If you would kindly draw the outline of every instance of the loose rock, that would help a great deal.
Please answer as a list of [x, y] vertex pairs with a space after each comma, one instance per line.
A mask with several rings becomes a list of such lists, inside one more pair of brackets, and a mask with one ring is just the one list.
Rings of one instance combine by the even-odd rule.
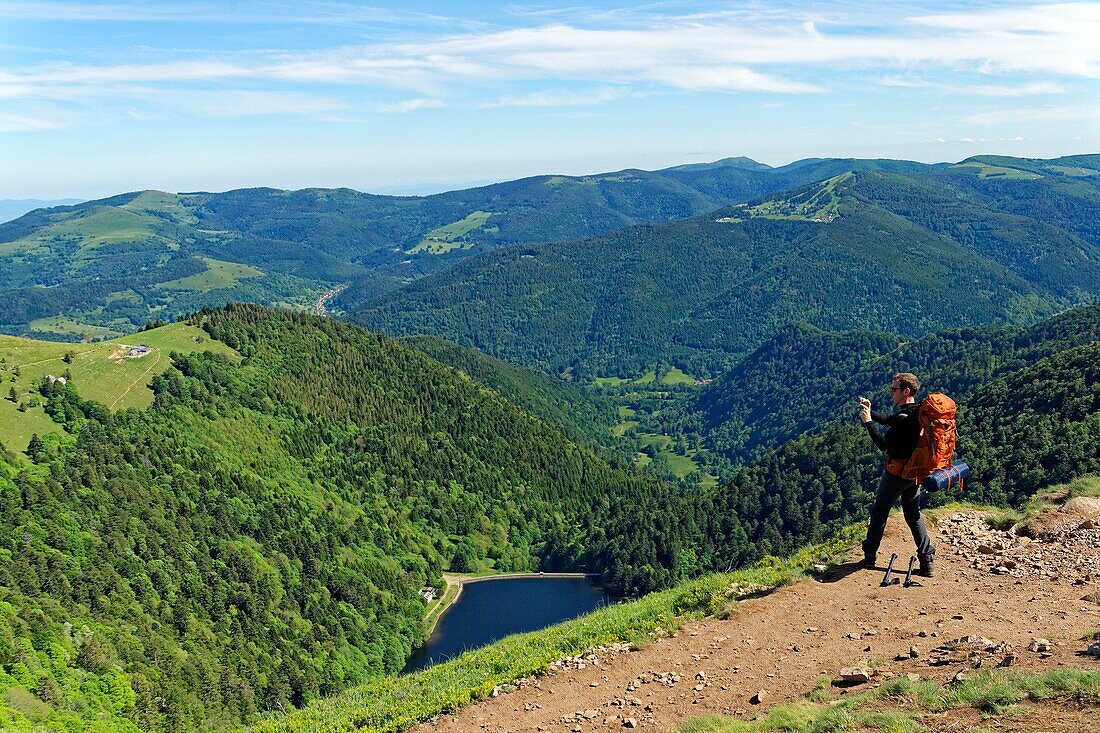
[[1051, 642], [1049, 640], [1041, 638], [1034, 638], [1028, 647], [1028, 650], [1034, 652], [1050, 652], [1052, 648]]
[[870, 681], [871, 675], [871, 671], [865, 668], [859, 667], [845, 667], [840, 670], [841, 681], [852, 683], [865, 683]]

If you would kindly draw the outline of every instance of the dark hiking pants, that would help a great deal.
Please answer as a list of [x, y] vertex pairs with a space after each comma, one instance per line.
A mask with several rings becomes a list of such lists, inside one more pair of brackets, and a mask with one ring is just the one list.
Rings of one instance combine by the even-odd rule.
[[919, 509], [919, 487], [910, 480], [902, 479], [884, 472], [872, 509], [866, 537], [863, 543], [864, 556], [872, 556], [878, 551], [890, 512], [895, 503], [900, 499], [904, 517], [912, 533], [917, 549], [917, 555], [923, 561], [928, 560], [935, 554]]

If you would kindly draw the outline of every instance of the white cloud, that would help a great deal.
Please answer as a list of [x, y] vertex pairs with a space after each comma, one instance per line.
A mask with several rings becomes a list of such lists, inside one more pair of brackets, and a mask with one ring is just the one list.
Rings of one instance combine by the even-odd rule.
[[0, 71], [0, 92], [11, 87], [35, 85], [46, 87], [57, 85], [66, 86], [117, 83], [210, 81], [253, 76], [255, 71], [239, 63], [212, 59], [157, 64], [100, 66], [68, 63], [43, 65], [12, 71]]
[[248, 116], [273, 115], [316, 116], [348, 109], [348, 104], [342, 100], [300, 93], [276, 92], [249, 90], [188, 90], [159, 95], [158, 100], [161, 104], [205, 116]]
[[63, 113], [42, 113], [25, 115], [0, 112], [0, 133], [15, 132], [36, 132], [67, 129], [75, 124], [76, 120], [70, 115]]
[[296, 24], [334, 25], [423, 22], [456, 23], [457, 19], [429, 13], [391, 9], [349, 2], [271, 3], [165, 2], [150, 0], [123, 3], [74, 1], [28, 1], [14, 2], [0, 0], [0, 18], [35, 20], [90, 22], [152, 22], [250, 24], [262, 25], [291, 23]]
[[1065, 94], [1069, 92], [1064, 85], [1053, 81], [1027, 82], [1017, 84], [951, 84], [939, 82], [926, 78], [888, 76], [880, 79], [879, 84], [886, 87], [937, 89], [949, 92], [967, 95], [1016, 97], [1023, 96]]
[[387, 113], [408, 113], [419, 109], [442, 108], [447, 105], [441, 100], [425, 98], [421, 97], [390, 104], [379, 105], [376, 111]]
[[964, 145], [979, 144], [986, 145], [991, 144], [1016, 143], [1026, 141], [1023, 136], [1016, 135], [1009, 137], [966, 137], [947, 139], [940, 137], [922, 141], [927, 144], [932, 143], [946, 145]]
[[522, 107], [562, 107], [594, 105], [613, 100], [622, 98], [631, 94], [630, 89], [619, 87], [614, 87], [580, 92], [556, 90], [534, 92], [529, 94], [506, 97], [502, 97], [492, 102], [476, 105], [483, 108]]
[[1069, 121], [1100, 124], [1100, 104], [1076, 104], [1053, 106], [1010, 108], [995, 108], [974, 112], [965, 116], [962, 121], [969, 124], [992, 126], [1015, 125], [1029, 123], [1053, 123]]
[[[357, 89], [393, 88], [415, 95], [415, 99], [381, 107], [388, 111], [409, 111], [456, 97], [469, 106], [494, 104], [494, 100], [524, 100], [524, 93], [501, 94], [525, 83], [609, 85], [647, 91], [654, 88], [701, 92], [800, 94], [827, 90], [831, 74], [899, 71], [901, 76], [881, 80], [887, 86], [927, 84], [974, 95], [1008, 97], [1063, 93], [1062, 79], [1100, 79], [1100, 3], [1062, 3], [1018, 8], [980, 8], [883, 20], [872, 12], [866, 20], [856, 12], [829, 17], [814, 10], [746, 10], [675, 16], [608, 13], [587, 17], [588, 28], [578, 20], [502, 30], [454, 32], [413, 42], [348, 46], [309, 52], [194, 53], [190, 59], [152, 64], [53, 64], [0, 70], [0, 98], [11, 100], [86, 100], [138, 94], [136, 87], [177, 91], [197, 85], [261, 86], [272, 92], [324, 87], [326, 96], [355, 94]], [[74, 16], [159, 18], [181, 12], [182, 5], [92, 3], [13, 3], [0, 0], [0, 16], [29, 17], [59, 9]], [[1027, 75], [1026, 80], [1006, 79], [960, 87], [956, 72]], [[335, 16], [373, 9], [327, 2], [317, 7]], [[277, 97], [252, 97], [255, 108], [279, 104]], [[533, 95], [527, 104], [555, 104], [552, 96]], [[220, 12], [221, 5], [200, 6], [196, 14]], [[924, 79], [915, 82], [904, 76], [918, 68]], [[249, 108], [246, 97], [241, 105], [223, 105], [229, 111]], [[544, 16], [522, 16], [525, 22], [544, 23]]]

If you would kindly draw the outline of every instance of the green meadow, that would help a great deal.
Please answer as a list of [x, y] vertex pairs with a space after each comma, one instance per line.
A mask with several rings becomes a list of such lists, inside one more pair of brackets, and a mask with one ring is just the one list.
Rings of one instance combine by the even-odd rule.
[[142, 239], [153, 235], [152, 221], [149, 217], [117, 207], [103, 207], [91, 208], [86, 214], [68, 217], [49, 226], [35, 234], [31, 239], [43, 240], [54, 236], [79, 238], [84, 246], [98, 246]]
[[[621, 403], [617, 406], [619, 422], [611, 426], [610, 433], [612, 437], [631, 441], [637, 448], [632, 461], [637, 468], [645, 468], [657, 460], [664, 464], [670, 473], [680, 480], [705, 468], [696, 458], [700, 451], [693, 449], [678, 451], [672, 436], [650, 431], [653, 426], [643, 424], [660, 414], [660, 409], [655, 409], [652, 404], [642, 405], [654, 399], [674, 401], [679, 393], [665, 387], [697, 387], [697, 379], [675, 366], [662, 366], [660, 370], [652, 369], [633, 379], [614, 376], [596, 377], [593, 381], [595, 387], [608, 390], [611, 397]], [[703, 473], [700, 482], [703, 489], [717, 485], [717, 477], [709, 473]]]
[[208, 292], [214, 290], [231, 288], [240, 280], [244, 279], [262, 277], [265, 273], [261, 270], [247, 265], [208, 258], [203, 257], [203, 261], [208, 269], [200, 273], [179, 279], [159, 284], [158, 288], [169, 290]]
[[420, 242], [408, 251], [411, 254], [425, 252], [438, 255], [460, 248], [468, 248], [473, 245], [462, 240], [466, 235], [475, 230], [483, 227], [493, 212], [479, 211], [473, 212], [461, 220], [438, 227], [430, 231], [422, 238]]
[[[679, 479], [683, 479], [702, 468], [695, 458], [699, 451], [687, 448], [681, 455], [676, 449], [673, 438], [667, 435], [652, 433], [638, 433], [638, 443], [642, 449], [649, 449], [652, 455], [648, 452], [638, 452], [634, 458], [635, 465], [641, 469], [658, 459], [665, 462], [671, 472]], [[705, 472], [701, 479], [701, 486], [706, 489], [717, 484], [717, 477]], [[616, 433], [614, 428], [613, 433], [618, 437], [639, 423], [631, 422], [630, 427]]]
[[1075, 166], [1049, 165], [1049, 169], [1068, 176], [1077, 177], [1083, 177], [1100, 176], [1100, 170]]
[[[28, 325], [34, 331], [58, 334], [59, 336], [80, 338], [85, 341], [115, 337], [123, 333], [105, 326], [93, 325], [76, 320], [68, 316], [59, 315], [32, 320]], [[120, 296], [117, 300], [125, 296]]]
[[853, 174], [848, 172], [826, 180], [810, 192], [801, 194], [788, 199], [777, 199], [769, 200], [746, 210], [752, 217], [770, 219], [810, 221], [830, 221], [838, 215], [840, 196], [836, 191], [837, 186], [851, 179]]
[[624, 378], [615, 376], [603, 377], [597, 377], [593, 380], [593, 384], [598, 387], [618, 387], [626, 385], [651, 386], [658, 383], [665, 386], [688, 385], [694, 385], [696, 381], [694, 377], [687, 374], [678, 367], [672, 366], [667, 369], [658, 381], [656, 371], [651, 369], [637, 378]]
[[981, 179], [994, 178], [1001, 178], [1009, 180], [1034, 180], [1043, 177], [1038, 174], [1019, 169], [987, 164], [975, 161], [971, 161], [950, 166], [953, 169], [974, 170]]
[[[59, 377], [68, 373], [77, 392], [81, 396], [104, 404], [113, 410], [151, 405], [153, 394], [149, 388], [152, 378], [169, 368], [169, 352], [211, 351], [234, 356], [234, 351], [220, 342], [211, 340], [201, 329], [182, 323], [175, 323], [155, 329], [96, 343], [56, 343], [0, 335], [0, 409], [0, 439], [9, 450], [24, 451], [32, 433], [61, 432], [61, 427], [45, 414], [37, 389], [38, 383], [48, 375]], [[149, 346], [148, 352], [139, 357], [129, 357], [130, 346]], [[16, 394], [14, 402], [9, 398], [13, 388]]]
[[126, 210], [142, 214], [156, 213], [158, 217], [166, 214], [177, 222], [188, 224], [194, 224], [198, 222], [197, 218], [190, 210], [183, 206], [179, 195], [155, 190], [149, 190], [143, 192], [132, 201], [119, 207]]

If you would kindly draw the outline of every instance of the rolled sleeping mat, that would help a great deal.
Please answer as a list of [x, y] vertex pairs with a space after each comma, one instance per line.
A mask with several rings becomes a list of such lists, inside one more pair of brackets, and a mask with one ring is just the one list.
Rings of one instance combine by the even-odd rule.
[[951, 466], [934, 471], [925, 478], [921, 485], [926, 490], [930, 492], [936, 492], [953, 488], [961, 485], [970, 474], [970, 468], [965, 462], [955, 461]]

